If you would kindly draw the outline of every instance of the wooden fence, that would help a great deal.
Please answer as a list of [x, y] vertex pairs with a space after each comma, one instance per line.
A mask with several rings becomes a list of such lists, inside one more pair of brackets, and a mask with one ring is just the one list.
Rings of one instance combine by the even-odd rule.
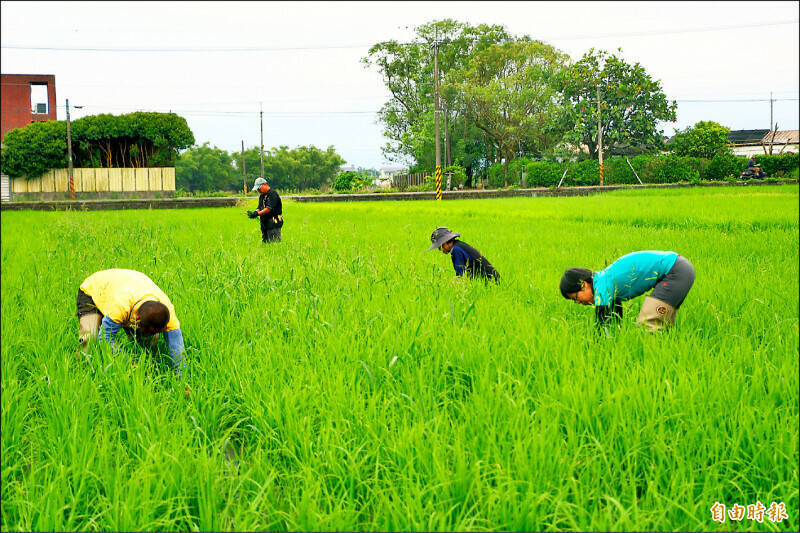
[[433, 175], [433, 172], [420, 172], [418, 173], [400, 173], [391, 175], [391, 182], [393, 187], [401, 189], [411, 186], [417, 186], [425, 183], [425, 177], [428, 176]]
[[[75, 192], [103, 193], [115, 192], [175, 191], [175, 167], [155, 167], [151, 168], [73, 168], [73, 180]], [[12, 195], [27, 193], [69, 193], [68, 169], [55, 169], [49, 171], [37, 178], [28, 179], [22, 178], [12, 178], [11, 183]]]

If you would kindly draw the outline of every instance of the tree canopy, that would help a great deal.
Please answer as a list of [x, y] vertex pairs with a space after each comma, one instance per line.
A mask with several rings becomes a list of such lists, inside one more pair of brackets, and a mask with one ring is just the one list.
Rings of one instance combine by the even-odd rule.
[[[331, 184], [339, 171], [339, 167], [346, 162], [335, 151], [334, 146], [329, 146], [326, 151], [312, 145], [293, 148], [282, 146], [264, 150], [264, 174], [271, 186], [277, 189], [309, 189]], [[181, 153], [176, 164], [176, 185], [190, 191], [203, 191], [218, 190], [241, 191], [243, 187], [241, 152], [229, 153], [222, 149], [209, 147], [207, 142], [200, 146], [194, 146]], [[251, 189], [255, 179], [261, 176], [261, 158], [258, 146], [244, 150], [244, 163], [246, 174], [247, 191]]]
[[590, 155], [596, 158], [598, 153], [598, 86], [603, 144], [609, 154], [613, 154], [615, 144], [626, 145], [645, 151], [663, 148], [663, 130], [657, 129], [660, 121], [675, 121], [677, 104], [666, 99], [659, 81], [653, 79], [638, 62], [632, 65], [616, 55], [590, 49], [582, 58], [562, 73], [562, 122], [571, 129], [565, 139], [576, 146], [583, 144], [588, 146]]
[[234, 166], [231, 154], [224, 150], [216, 147], [210, 147], [208, 141], [201, 146], [194, 146], [179, 155], [175, 165], [176, 171], [176, 187], [189, 191], [215, 191], [219, 190], [240, 191], [244, 188], [243, 178]]
[[[75, 167], [105, 167], [109, 168], [130, 167], [150, 167], [173, 166], [179, 150], [185, 149], [195, 143], [194, 137], [184, 118], [172, 113], [157, 113], [138, 112], [121, 115], [102, 114], [88, 116], [71, 122], [73, 161]], [[3, 141], [2, 164], [3, 171], [13, 177], [36, 177], [51, 169], [68, 167], [66, 121], [33, 122], [35, 123], [8, 132]]]
[[563, 134], [555, 118], [558, 112], [557, 103], [558, 94], [557, 77], [565, 66], [568, 57], [551, 46], [538, 41], [517, 41], [490, 46], [474, 55], [466, 65], [453, 74], [451, 84], [445, 86], [445, 92], [452, 93], [466, 117], [488, 136], [492, 144], [507, 163], [515, 158], [522, 148], [523, 142], [527, 153], [542, 153], [553, 147]]
[[498, 161], [509, 161], [521, 155], [535, 158], [565, 155], [565, 149], [588, 145], [590, 157], [597, 157], [597, 92], [600, 88], [600, 113], [605, 151], [612, 155], [621, 150], [645, 153], [663, 148], [663, 133], [658, 124], [676, 119], [676, 103], [667, 99], [658, 80], [654, 80], [639, 63], [630, 64], [616, 54], [591, 49], [579, 61], [572, 63], [569, 57], [546, 43], [533, 40], [528, 35], [514, 36], [501, 25], [474, 25], [444, 18], [414, 28], [415, 38], [411, 43], [388, 41], [375, 44], [362, 60], [363, 65], [378, 71], [391, 96], [378, 113], [387, 142], [382, 151], [389, 160], [410, 163], [412, 170], [430, 170], [434, 165], [435, 144], [433, 63], [434, 43], [438, 43], [439, 54], [441, 151], [443, 166], [457, 160], [466, 168], [468, 177]]
[[[361, 62], [367, 67], [377, 69], [392, 97], [379, 111], [379, 121], [384, 125], [384, 135], [388, 140], [382, 151], [389, 160], [404, 162], [410, 160], [422, 168], [432, 168], [435, 162], [434, 125], [434, 82], [433, 43], [439, 41], [438, 67], [441, 83], [446, 83], [451, 72], [466, 66], [475, 54], [494, 44], [515, 40], [502, 26], [481, 24], [475, 26], [450, 19], [444, 19], [419, 26], [414, 29], [416, 37], [414, 42], [385, 41], [372, 46]], [[441, 92], [440, 120], [443, 143], [449, 142], [451, 160], [459, 160], [468, 168], [479, 165], [486, 153], [484, 133], [469, 122], [454, 99], [454, 94]]]
[[687, 156], [711, 158], [718, 154], [725, 155], [732, 154], [728, 139], [730, 129], [714, 121], [701, 121], [683, 130], [676, 130], [676, 134], [670, 146], [671, 151], [680, 156]]

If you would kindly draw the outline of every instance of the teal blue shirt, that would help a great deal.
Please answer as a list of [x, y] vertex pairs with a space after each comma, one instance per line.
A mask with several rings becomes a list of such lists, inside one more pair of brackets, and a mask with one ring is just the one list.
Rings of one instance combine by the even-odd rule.
[[650, 290], [666, 275], [676, 262], [678, 254], [671, 251], [640, 251], [630, 253], [620, 258], [603, 270], [594, 273], [592, 282], [595, 306], [610, 306], [617, 300], [622, 301], [634, 298]]

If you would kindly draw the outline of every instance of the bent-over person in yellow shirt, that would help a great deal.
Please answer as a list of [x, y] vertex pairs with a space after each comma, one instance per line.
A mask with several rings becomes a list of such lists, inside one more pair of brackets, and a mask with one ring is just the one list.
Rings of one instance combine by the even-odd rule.
[[182, 333], [173, 305], [167, 296], [151, 279], [141, 272], [125, 269], [110, 269], [94, 273], [81, 283], [77, 297], [77, 315], [79, 319], [79, 337], [84, 349], [91, 339], [107, 340], [113, 347], [115, 337], [121, 327], [139, 342], [154, 344], [157, 339], [156, 334], [163, 333], [171, 355], [176, 375], [180, 375], [185, 366], [183, 361], [184, 345]]

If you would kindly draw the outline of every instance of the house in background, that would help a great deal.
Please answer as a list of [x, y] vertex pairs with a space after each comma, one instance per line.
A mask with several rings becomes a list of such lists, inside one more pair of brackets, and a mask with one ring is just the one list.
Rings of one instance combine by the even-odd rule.
[[779, 155], [782, 153], [797, 153], [800, 139], [800, 130], [780, 130], [775, 132], [769, 132], [764, 135], [763, 141], [762, 154], [764, 146], [769, 154], [770, 145], [772, 145], [772, 155]]
[[773, 133], [768, 129], [754, 129], [752, 130], [740, 130], [730, 131], [728, 135], [728, 140], [735, 155], [740, 156], [763, 155], [766, 147], [768, 153], [770, 142], [772, 142], [772, 154], [777, 155], [781, 153], [798, 152], [798, 130], [785, 130], [775, 132], [773, 140]]
[[[24, 127], [33, 122], [42, 121], [57, 120], [56, 110], [55, 75], [0, 74], [0, 144], [4, 138], [7, 132], [13, 129]], [[9, 176], [2, 174], [0, 178], [0, 200], [5, 201], [11, 200], [11, 188]]]
[[392, 179], [396, 174], [400, 174], [408, 171], [408, 167], [396, 167], [389, 166], [380, 168], [378, 177], [374, 178], [373, 185], [382, 188], [387, 188], [392, 186]]
[[11, 129], [24, 127], [33, 122], [42, 121], [57, 120], [56, 107], [55, 75], [1, 74], [0, 79], [0, 124], [2, 132], [0, 142]]

